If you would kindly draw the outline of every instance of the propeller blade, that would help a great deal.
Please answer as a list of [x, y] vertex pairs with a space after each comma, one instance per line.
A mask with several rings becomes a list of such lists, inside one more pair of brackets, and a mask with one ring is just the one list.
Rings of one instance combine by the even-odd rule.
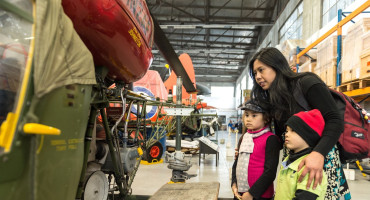
[[196, 92], [196, 90], [188, 75], [178, 57], [172, 46], [168, 40], [165, 34], [158, 23], [154, 17], [152, 13], [151, 14], [154, 25], [154, 42], [164, 58], [165, 58], [171, 68], [175, 73], [177, 76], [181, 76], [183, 80], [183, 85], [186, 90], [188, 93], [192, 93]]
[[169, 69], [164, 67], [160, 68], [157, 68], [155, 69], [159, 74], [161, 78], [161, 79], [164, 83], [168, 78], [168, 76], [166, 79], [166, 75], [169, 73]]

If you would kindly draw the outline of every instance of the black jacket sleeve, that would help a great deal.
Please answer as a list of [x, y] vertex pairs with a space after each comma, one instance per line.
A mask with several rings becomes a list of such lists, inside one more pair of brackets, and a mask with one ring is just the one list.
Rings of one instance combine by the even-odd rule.
[[337, 142], [344, 128], [344, 122], [341, 118], [335, 102], [329, 90], [326, 85], [322, 83], [318, 83], [313, 85], [308, 88], [302, 88], [306, 99], [308, 103], [312, 109], [318, 109], [321, 113], [325, 121], [325, 125], [322, 136], [320, 140], [313, 150], [319, 152], [325, 157], [328, 153], [334, 146]]
[[233, 184], [236, 183], [237, 183], [236, 174], [236, 170], [238, 159], [238, 155], [234, 161], [232, 168], [232, 173], [231, 186], [231, 188]]
[[270, 135], [266, 141], [265, 161], [264, 165], [264, 169], [263, 173], [250, 189], [249, 192], [255, 199], [259, 199], [261, 196], [268, 188], [273, 182], [276, 176], [276, 173], [279, 161], [280, 143], [280, 141], [278, 137], [274, 135]]
[[296, 191], [295, 196], [292, 200], [316, 200], [318, 196], [318, 195], [315, 194], [308, 191], [302, 190], [300, 190], [300, 189]]

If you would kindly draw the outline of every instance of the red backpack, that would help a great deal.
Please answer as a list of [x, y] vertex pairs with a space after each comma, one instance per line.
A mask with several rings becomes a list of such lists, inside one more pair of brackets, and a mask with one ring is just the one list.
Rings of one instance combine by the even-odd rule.
[[[344, 122], [344, 130], [339, 139], [337, 144], [340, 152], [340, 158], [342, 163], [346, 163], [350, 161], [357, 160], [370, 157], [370, 124], [364, 117], [362, 113], [362, 108], [356, 101], [344, 94], [329, 88], [331, 94], [335, 101], [339, 111], [340, 115]], [[293, 95], [299, 105], [306, 110], [311, 110], [308, 103], [304, 97], [299, 80], [297, 86], [293, 93]]]

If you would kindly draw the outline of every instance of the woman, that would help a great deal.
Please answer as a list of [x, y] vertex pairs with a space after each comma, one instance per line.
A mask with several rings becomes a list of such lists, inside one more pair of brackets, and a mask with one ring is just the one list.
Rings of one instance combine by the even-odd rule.
[[299, 171], [304, 165], [305, 167], [299, 181], [301, 181], [305, 175], [309, 175], [309, 180], [307, 184], [307, 189], [314, 180], [313, 189], [321, 182], [323, 168], [328, 177], [328, 187], [326, 192], [325, 199], [339, 199], [342, 195], [346, 199], [351, 199], [351, 197], [339, 158], [339, 153], [336, 144], [343, 130], [344, 126], [334, 101], [325, 83], [316, 75], [310, 72], [302, 73], [295, 73], [290, 69], [287, 61], [281, 52], [275, 48], [264, 48], [255, 54], [249, 64], [249, 73], [254, 82], [254, 85], [250, 96], [257, 101], [260, 106], [269, 111], [274, 118], [275, 122], [275, 133], [281, 138], [283, 138], [284, 126], [288, 118], [294, 114], [304, 110], [296, 101], [293, 95], [298, 79], [305, 98], [311, 108], [320, 110], [325, 120], [325, 126], [322, 137], [311, 153], [299, 164]]

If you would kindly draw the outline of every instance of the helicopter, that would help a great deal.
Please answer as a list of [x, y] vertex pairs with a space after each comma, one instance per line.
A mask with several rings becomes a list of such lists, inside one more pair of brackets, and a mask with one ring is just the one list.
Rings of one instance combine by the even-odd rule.
[[[13, 1], [3, 0], [0, 3], [0, 20], [3, 27], [0, 31], [0, 52], [2, 56], [0, 62], [1, 87], [0, 92], [1, 109], [0, 116], [0, 195], [2, 199], [106, 199], [109, 193], [119, 193], [119, 198], [124, 199], [131, 194], [131, 186], [143, 154], [143, 147], [137, 131], [134, 138], [128, 139], [128, 120], [133, 104], [142, 105], [142, 111], [138, 110], [137, 129], [145, 129], [145, 105], [149, 102], [158, 104], [132, 92], [130, 88], [133, 83], [143, 77], [148, 70], [153, 58], [151, 51], [153, 43], [159, 49], [175, 73], [183, 78], [183, 86], [190, 93], [197, 91], [189, 78], [164, 34], [148, 9], [144, 0], [113, 1], [109, 0], [62, 0]], [[106, 109], [112, 101], [122, 101], [122, 113], [113, 125], [108, 119]], [[102, 116], [102, 123], [106, 138], [102, 140], [96, 137], [100, 131], [96, 123], [98, 114]], [[123, 127], [122, 139], [118, 129]], [[114, 83], [116, 88], [109, 88]]]

